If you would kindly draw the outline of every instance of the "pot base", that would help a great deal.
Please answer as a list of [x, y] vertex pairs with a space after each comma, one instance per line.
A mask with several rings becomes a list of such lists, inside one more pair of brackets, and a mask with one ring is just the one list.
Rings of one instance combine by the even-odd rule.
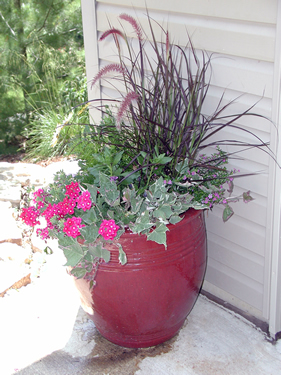
[[[128, 263], [123, 266], [118, 263], [118, 247], [114, 244], [107, 245], [112, 254], [110, 262], [101, 264], [96, 275], [96, 285], [90, 292], [82, 293], [83, 300], [87, 307], [91, 317], [102, 336], [114, 343], [121, 346], [135, 348], [154, 346], [170, 339], [177, 334], [194, 305], [197, 299], [205, 274], [207, 256], [206, 231], [203, 211], [188, 209], [182, 221], [174, 225], [168, 225], [167, 240], [167, 248], [152, 241], [147, 241], [146, 236], [129, 233], [123, 234], [119, 241], [128, 257]], [[79, 283], [83, 282], [90, 286], [86, 280], [75, 280]]]

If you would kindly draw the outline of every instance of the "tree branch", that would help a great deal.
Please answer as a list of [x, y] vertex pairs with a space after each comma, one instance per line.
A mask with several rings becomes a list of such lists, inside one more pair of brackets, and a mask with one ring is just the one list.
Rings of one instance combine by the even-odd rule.
[[45, 18], [43, 24], [37, 31], [38, 32], [40, 32], [45, 26], [48, 16], [49, 17], [53, 4], [53, 0], [49, 8]]
[[1, 11], [0, 10], [0, 15], [3, 20], [6, 24], [6, 25], [9, 29], [13, 36], [16, 38], [16, 35], [14, 31], [4, 17]]

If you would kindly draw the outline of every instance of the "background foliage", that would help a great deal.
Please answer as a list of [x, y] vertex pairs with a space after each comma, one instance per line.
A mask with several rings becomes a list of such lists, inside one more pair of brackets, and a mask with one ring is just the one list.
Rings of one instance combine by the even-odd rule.
[[86, 98], [85, 68], [80, 0], [0, 0], [0, 93], [1, 97], [0, 108], [0, 153], [11, 152], [13, 146], [16, 150], [22, 141], [27, 137], [27, 145], [31, 150], [38, 145], [38, 139], [30, 139], [48, 127], [48, 123], [53, 122], [53, 128], [56, 129], [56, 120], [63, 121], [68, 116], [71, 107], [78, 104]]

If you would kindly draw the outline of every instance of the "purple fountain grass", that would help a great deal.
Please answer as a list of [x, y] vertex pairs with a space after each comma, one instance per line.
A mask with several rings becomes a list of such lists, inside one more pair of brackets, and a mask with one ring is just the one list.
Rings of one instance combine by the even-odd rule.
[[135, 31], [140, 42], [141, 41], [143, 40], [143, 35], [141, 27], [132, 16], [128, 15], [123, 13], [123, 14], [120, 15], [119, 18], [126, 21], [130, 23]]
[[[101, 144], [113, 146], [118, 150], [126, 150], [127, 162], [122, 172], [132, 174], [135, 170], [141, 181], [138, 186], [148, 187], [154, 174], [159, 155], [165, 155], [165, 163], [157, 168], [162, 170], [167, 180], [178, 179], [181, 172], [179, 169], [181, 164], [190, 169], [195, 168], [204, 169], [205, 177], [195, 182], [201, 185], [211, 181], [215, 170], [221, 171], [228, 156], [233, 158], [233, 150], [227, 154], [220, 151], [217, 155], [217, 164], [211, 163], [207, 160], [201, 160], [198, 155], [207, 148], [211, 149], [222, 146], [235, 146], [238, 150], [253, 147], [261, 149], [274, 157], [267, 145], [255, 133], [248, 130], [239, 125], [239, 120], [246, 116], [261, 116], [251, 113], [252, 107], [239, 114], [227, 115], [226, 113], [233, 101], [223, 104], [223, 94], [209, 116], [202, 111], [208, 98], [211, 76], [211, 56], [202, 50], [200, 58], [188, 35], [186, 46], [180, 46], [170, 42], [170, 33], [155, 21], [156, 25], [162, 30], [164, 38], [162, 42], [157, 42], [153, 27], [155, 22], [148, 16], [150, 38], [148, 38], [144, 30], [134, 18], [126, 14], [122, 14], [118, 17], [131, 25], [137, 36], [139, 42], [137, 47], [134, 38], [129, 38], [125, 33], [115, 28], [105, 31], [99, 40], [103, 40], [112, 35], [116, 45], [120, 64], [111, 64], [101, 70], [93, 80], [92, 86], [101, 78], [111, 70], [122, 74], [112, 78], [119, 82], [123, 81], [126, 92], [118, 91], [122, 97], [117, 114], [108, 126], [105, 122], [100, 130], [95, 131], [94, 137], [98, 137]], [[228, 128], [235, 128], [253, 139], [247, 143], [235, 138], [222, 140], [217, 137], [218, 132]], [[125, 39], [124, 52], [120, 47], [118, 37]], [[137, 105], [131, 105], [135, 99]], [[126, 116], [126, 121], [121, 120]]]
[[117, 64], [109, 64], [101, 69], [97, 75], [96, 75], [92, 81], [91, 86], [92, 89], [93, 87], [97, 81], [107, 74], [111, 72], [115, 72], [119, 73], [124, 74], [124, 69], [121, 65]]
[[125, 39], [125, 37], [123, 33], [118, 29], [114, 28], [112, 28], [106, 31], [101, 35], [99, 39], [100, 41], [104, 40], [107, 36], [112, 35], [118, 35]]
[[121, 121], [127, 109], [132, 103], [134, 101], [139, 99], [139, 95], [136, 92], [132, 91], [130, 92], [129, 92], [123, 100], [117, 114], [116, 122], [116, 126], [119, 131], [121, 130]]

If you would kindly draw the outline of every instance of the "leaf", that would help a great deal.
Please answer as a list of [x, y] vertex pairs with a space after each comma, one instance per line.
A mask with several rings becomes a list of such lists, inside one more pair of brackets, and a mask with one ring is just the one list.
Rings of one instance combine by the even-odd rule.
[[166, 215], [164, 211], [160, 208], [158, 209], [157, 209], [153, 212], [153, 216], [156, 218], [162, 218], [164, 220], [166, 219]]
[[97, 194], [98, 190], [96, 186], [90, 184], [86, 184], [87, 188], [87, 189], [90, 193], [91, 195], [91, 200], [94, 202], [92, 203], [96, 203]]
[[113, 160], [113, 166], [117, 165], [120, 161], [122, 157], [124, 151], [119, 151], [121, 152], [118, 152], [115, 156]]
[[102, 245], [101, 244], [98, 244], [94, 245], [90, 245], [88, 248], [89, 253], [93, 256], [99, 258], [101, 257], [101, 249]]
[[223, 221], [224, 222], [226, 222], [234, 213], [233, 209], [228, 205], [226, 205], [223, 211], [223, 217], [222, 215]]
[[67, 247], [72, 245], [77, 242], [76, 241], [74, 238], [67, 236], [63, 235], [65, 234], [59, 233], [57, 234], [58, 240], [58, 242], [59, 246], [63, 247]]
[[93, 207], [89, 210], [85, 213], [85, 214], [81, 216], [82, 219], [85, 223], [90, 224], [94, 223], [98, 221], [98, 219], [96, 215], [96, 213]]
[[158, 244], [162, 244], [166, 247], [165, 248], [167, 247], [166, 242], [166, 231], [168, 231], [168, 229], [166, 225], [161, 223], [158, 227], [155, 228], [152, 232], [147, 235], [147, 239], [153, 241], [157, 242]]
[[140, 151], [141, 156], [144, 158], [146, 158], [148, 154], [149, 153], [143, 152], [145, 151]]
[[85, 270], [87, 269], [82, 268], [78, 267], [80, 268], [75, 268], [71, 270], [71, 274], [75, 277], [79, 279], [83, 278], [85, 275], [87, 271]]
[[143, 198], [138, 197], [139, 199], [138, 201], [136, 198], [132, 197], [131, 202], [131, 212], [132, 214], [136, 214], [140, 209], [143, 201]]
[[152, 194], [154, 199], [157, 198], [162, 198], [163, 200], [163, 193], [166, 193], [168, 188], [164, 185], [164, 181], [162, 176], [152, 185], [150, 190]]
[[107, 215], [109, 218], [114, 220], [115, 218], [114, 211], [110, 210], [108, 210], [107, 213]]
[[161, 209], [165, 214], [167, 219], [171, 218], [170, 217], [173, 213], [171, 209], [170, 205], [163, 205], [162, 204]]
[[81, 234], [85, 240], [85, 243], [94, 243], [97, 238], [99, 234], [99, 232], [98, 234], [99, 228], [94, 224], [90, 225], [89, 225], [80, 229]]
[[176, 165], [176, 170], [181, 174], [187, 173], [187, 171], [189, 168], [189, 158], [185, 158], [187, 159], [183, 159], [185, 160], [181, 162]]
[[100, 186], [99, 190], [102, 195], [103, 195], [106, 202], [111, 206], [115, 206], [119, 204], [120, 202], [120, 192], [117, 188], [117, 186], [115, 182], [110, 181], [110, 178], [104, 174], [100, 172], [99, 177], [100, 175]]
[[183, 218], [177, 215], [174, 215], [170, 217], [169, 222], [172, 224], [176, 224], [182, 220]]
[[147, 229], [150, 229], [153, 225], [154, 224], [150, 222], [149, 213], [148, 211], [145, 211], [145, 213], [139, 217], [137, 219], [135, 225], [133, 225], [131, 229], [136, 233], [138, 233], [138, 234]]
[[93, 261], [94, 263], [94, 259], [92, 255], [88, 250], [85, 256], [84, 255], [84, 260], [85, 260], [92, 263]]
[[231, 195], [232, 193], [234, 188], [234, 184], [232, 180], [230, 180], [226, 183], [228, 184], [228, 188], [227, 190]]
[[121, 244], [118, 244], [119, 250], [119, 261], [121, 265], [125, 265], [127, 262], [127, 257], [125, 252], [124, 252], [122, 247]]
[[165, 153], [162, 154], [157, 156], [153, 158], [152, 163], [157, 164], [165, 164], [171, 161], [173, 159], [170, 157], [165, 156]]
[[84, 255], [83, 249], [82, 249], [80, 245], [76, 242], [76, 243], [69, 247], [63, 247], [63, 251], [65, 256], [67, 260], [67, 263], [64, 265], [67, 266], [73, 267], [75, 266], [80, 262]]
[[187, 188], [191, 186], [192, 185], [187, 179], [187, 181], [183, 183], [177, 182], [174, 183], [178, 186], [179, 186]]
[[244, 192], [243, 195], [243, 202], [246, 203], [250, 202], [251, 201], [255, 199], [251, 197], [250, 192], [249, 190], [248, 192]]
[[168, 206], [172, 206], [177, 200], [177, 197], [175, 193], [174, 192], [170, 194], [165, 194], [164, 197], [164, 203], [170, 205]]
[[100, 186], [99, 190], [102, 195], [105, 195], [105, 193], [111, 190], [117, 190], [117, 188], [116, 183], [112, 182], [108, 176], [101, 172], [99, 174]]
[[89, 246], [89, 250], [90, 254], [91, 254], [95, 257], [104, 259], [105, 262], [109, 262], [110, 258], [110, 252], [106, 249], [102, 247], [102, 244], [98, 244], [96, 245], [91, 245]]
[[109, 262], [110, 260], [111, 255], [110, 251], [109, 251], [106, 249], [105, 248], [101, 248], [101, 258], [104, 259], [105, 262]]
[[88, 173], [92, 175], [97, 179], [98, 179], [99, 175], [99, 168], [98, 170], [97, 166], [92, 167], [88, 168]]

